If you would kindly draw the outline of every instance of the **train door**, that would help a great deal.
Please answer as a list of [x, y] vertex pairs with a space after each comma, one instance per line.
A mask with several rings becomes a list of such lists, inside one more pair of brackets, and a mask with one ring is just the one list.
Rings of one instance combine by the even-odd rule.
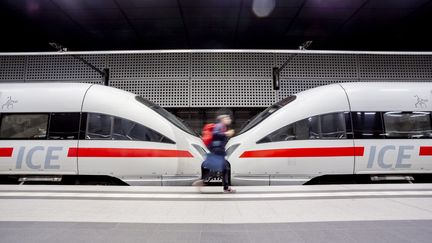
[[364, 156], [357, 157], [355, 169], [356, 173], [378, 174], [401, 173], [429, 173], [432, 171], [431, 156], [432, 127], [431, 122], [431, 112], [399, 112], [391, 111], [389, 112], [353, 112], [354, 135], [356, 146], [363, 147], [365, 150]]
[[5, 113], [1, 114], [0, 129], [0, 172], [14, 174], [77, 174], [77, 159], [68, 156], [68, 148], [77, 146], [79, 130], [80, 113]]
[[94, 113], [88, 113], [87, 116], [86, 126], [84, 139], [80, 140], [78, 149], [69, 152], [79, 158], [79, 168], [80, 174], [97, 175], [108, 175], [121, 179], [130, 184], [145, 185], [161, 185], [163, 175], [175, 175], [180, 173], [178, 170], [178, 159], [184, 157], [189, 157], [192, 155], [187, 151], [179, 151], [174, 141], [159, 133], [141, 124], [122, 118], [109, 115]]

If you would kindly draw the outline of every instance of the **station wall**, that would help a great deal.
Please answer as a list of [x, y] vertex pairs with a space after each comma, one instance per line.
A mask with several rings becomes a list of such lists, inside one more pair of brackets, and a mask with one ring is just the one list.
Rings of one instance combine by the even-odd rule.
[[[432, 55], [381, 54], [345, 53], [310, 51], [298, 55], [291, 60], [281, 74], [281, 90], [273, 91], [271, 71], [274, 66], [280, 67], [293, 53], [276, 52], [258, 51], [187, 51], [172, 52], [149, 51], [139, 53], [103, 52], [79, 55], [100, 69], [107, 67], [110, 69], [110, 85], [142, 96], [168, 109], [182, 118], [189, 121], [198, 130], [203, 123], [213, 118], [219, 107], [231, 108], [235, 114], [239, 114], [237, 127], [264, 108], [289, 95], [318, 86], [333, 83], [367, 81], [405, 81], [432, 82]], [[100, 75], [80, 61], [67, 54], [52, 53], [54, 54], [4, 55], [0, 54], [0, 82], [79, 82], [102, 83]]]
[[[432, 55], [376, 55], [311, 53], [298, 55], [290, 62], [281, 74], [281, 89], [277, 91], [272, 90], [271, 70], [273, 66], [280, 66], [292, 53], [271, 53], [255, 51], [257, 52], [225, 52], [153, 53], [103, 54], [82, 55], [87, 61], [100, 68], [109, 67], [111, 76], [111, 86], [127, 90], [143, 96], [165, 107], [266, 107], [278, 100], [295, 93], [314, 87], [331, 83], [363, 81], [432, 81]], [[0, 81], [29, 82], [41, 81], [45, 82], [58, 81], [71, 82], [75, 81], [97, 83], [101, 82], [100, 75], [84, 64], [68, 55], [50, 55], [4, 56], [0, 56]]]

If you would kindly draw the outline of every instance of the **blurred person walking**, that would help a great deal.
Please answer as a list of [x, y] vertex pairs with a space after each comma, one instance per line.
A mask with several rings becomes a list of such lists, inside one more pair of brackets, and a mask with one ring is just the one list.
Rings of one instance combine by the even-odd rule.
[[210, 181], [214, 174], [220, 172], [221, 174], [222, 181], [224, 192], [229, 193], [233, 193], [236, 191], [231, 188], [231, 166], [229, 162], [225, 159], [226, 154], [225, 150], [225, 146], [230, 138], [234, 135], [234, 129], [228, 129], [232, 122], [231, 116], [228, 114], [222, 114], [217, 117], [217, 124], [208, 124], [204, 126], [203, 131], [202, 137], [204, 142], [210, 151], [206, 159], [203, 163], [201, 168], [202, 170], [202, 179], [193, 183], [193, 185], [197, 186], [201, 186], [205, 184], [205, 181]]

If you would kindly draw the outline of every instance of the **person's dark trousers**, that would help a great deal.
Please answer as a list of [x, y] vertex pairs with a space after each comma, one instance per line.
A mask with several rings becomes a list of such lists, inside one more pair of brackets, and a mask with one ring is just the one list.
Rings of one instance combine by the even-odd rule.
[[229, 162], [225, 160], [225, 169], [221, 172], [223, 173], [222, 178], [222, 182], [224, 190], [228, 190], [231, 185], [231, 171], [230, 164]]
[[[222, 172], [222, 183], [225, 191], [226, 190], [231, 186], [231, 167], [230, 163], [226, 160], [225, 159], [225, 164], [224, 169]], [[226, 157], [226, 153], [224, 147], [213, 147], [209, 150], [213, 153], [222, 156]]]

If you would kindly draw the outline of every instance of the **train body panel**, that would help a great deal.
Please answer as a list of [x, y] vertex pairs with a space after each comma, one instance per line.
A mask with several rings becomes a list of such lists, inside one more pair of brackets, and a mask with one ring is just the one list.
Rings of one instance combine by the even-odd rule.
[[373, 174], [380, 173], [384, 174], [405, 173], [413, 172], [414, 173], [432, 173], [432, 156], [421, 155], [421, 147], [432, 146], [432, 140], [426, 141], [426, 139], [411, 139], [409, 140], [405, 139], [371, 140], [365, 139], [367, 140], [355, 140], [356, 147], [365, 147], [363, 156], [356, 156], [355, 173], [360, 174]]
[[[80, 112], [84, 95], [91, 85], [87, 84], [78, 85], [69, 83], [62, 84], [61, 88], [51, 83], [42, 83], [28, 89], [27, 84], [0, 84], [0, 112], [3, 116], [2, 123], [2, 133], [6, 132], [5, 124], [9, 125], [9, 129], [14, 129], [14, 124], [29, 122], [16, 114], [24, 114], [30, 116], [32, 120], [40, 123], [40, 127], [46, 127], [48, 122], [46, 118], [50, 112]], [[69, 147], [77, 147], [78, 141], [74, 140], [61, 141], [57, 140], [44, 140], [37, 137], [46, 133], [46, 129], [39, 128], [39, 131], [26, 131], [21, 134], [14, 134], [17, 136], [25, 136], [31, 132], [35, 137], [31, 140], [26, 140], [23, 138], [17, 138], [12, 140], [4, 139], [0, 139], [0, 174], [58, 174], [59, 170], [64, 174], [78, 174], [77, 158], [72, 158], [67, 156]]]
[[146, 100], [124, 91], [99, 85], [79, 84], [51, 84], [0, 84], [1, 100], [5, 103], [4, 95], [18, 101], [1, 109], [0, 154], [0, 174], [7, 175], [17, 174], [28, 175], [100, 175], [118, 178], [131, 185], [187, 185], [200, 176], [200, 167], [205, 155], [205, 146], [198, 137], [168, 112]]
[[[231, 139], [227, 145], [228, 159], [231, 163], [233, 174], [233, 182], [240, 185], [257, 185], [302, 184], [314, 178], [323, 175], [384, 174], [419, 173], [432, 173], [432, 133], [431, 126], [432, 85], [428, 83], [349, 83], [323, 86], [300, 93], [280, 105], [276, 104], [259, 115], [265, 118], [260, 121], [252, 120], [239, 134]], [[267, 116], [262, 114], [271, 110], [271, 114]], [[409, 129], [416, 130], [410, 133]], [[359, 125], [364, 130], [359, 130]]]
[[119, 178], [128, 183], [136, 184], [143, 183], [143, 185], [153, 184], [153, 181], [158, 181], [159, 185], [162, 179], [161, 176], [174, 176], [196, 178], [200, 171], [200, 162], [193, 158], [198, 155], [194, 155], [189, 151], [180, 149], [174, 144], [157, 144], [153, 142], [105, 141], [98, 141], [82, 140], [80, 143], [80, 148], [82, 152], [79, 156], [79, 170], [81, 175], [108, 175]]
[[[68, 157], [69, 148], [77, 147], [77, 141], [75, 140], [62, 141], [60, 142], [52, 140], [37, 140], [23, 143], [23, 140], [0, 140], [0, 152], [2, 155], [0, 158], [0, 174], [32, 174], [36, 175], [51, 174], [66, 174], [71, 175], [78, 174], [78, 162], [76, 157]], [[4, 152], [9, 150], [9, 153]]]
[[[347, 140], [341, 143], [337, 141], [318, 141], [312, 144], [305, 141], [300, 141], [292, 143], [288, 142], [276, 142], [275, 144], [263, 146], [256, 146], [258, 149], [251, 150], [247, 150], [248, 154], [242, 153], [239, 160], [234, 160], [229, 158], [234, 176], [233, 179], [237, 184], [248, 185], [246, 178], [250, 176], [260, 176], [262, 181], [264, 185], [269, 184], [301, 184], [306, 182], [316, 176], [330, 174], [352, 174], [354, 169], [354, 159], [352, 155], [346, 155], [345, 149], [352, 150], [352, 141]], [[340, 149], [343, 153], [336, 156], [326, 157], [321, 154], [333, 149]], [[267, 178], [272, 181], [264, 182], [262, 178]], [[236, 177], [241, 177], [240, 182]]]
[[[413, 112], [415, 116], [422, 117], [424, 114], [432, 111], [432, 85], [429, 83], [351, 83], [347, 84], [341, 84], [349, 98], [353, 119], [377, 120], [387, 129], [392, 125], [391, 120], [398, 117], [403, 118], [403, 112]], [[406, 139], [400, 139], [388, 136], [383, 140], [381, 136], [377, 139], [357, 139], [354, 135], [354, 142], [357, 147], [364, 148], [364, 156], [356, 156], [355, 173], [360, 174], [375, 174], [380, 173], [384, 174], [405, 173], [431, 173], [432, 165], [432, 160], [431, 156], [421, 155], [420, 150], [432, 144], [432, 137], [417, 139], [414, 137]], [[380, 134], [372, 134], [369, 136], [380, 136]], [[378, 117], [380, 112], [382, 117]], [[425, 115], [430, 117], [430, 113]]]

